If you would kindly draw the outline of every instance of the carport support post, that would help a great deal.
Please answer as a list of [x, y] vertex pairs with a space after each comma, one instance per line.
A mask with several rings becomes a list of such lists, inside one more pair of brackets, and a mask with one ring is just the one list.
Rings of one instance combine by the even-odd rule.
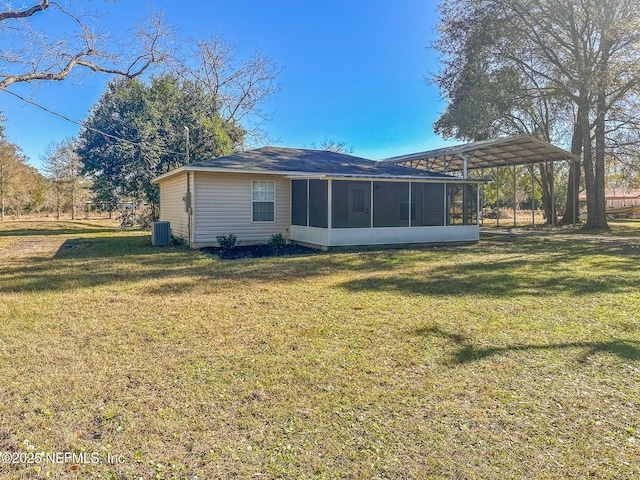
[[535, 203], [535, 185], [534, 168], [532, 164], [531, 173], [531, 185], [532, 189], [531, 192], [531, 211], [532, 225], [535, 226], [535, 209], [534, 211]]
[[481, 195], [481, 191], [480, 186], [479, 186], [476, 191], [477, 195], [476, 196], [476, 224], [478, 221], [478, 217], [480, 214], [480, 208], [481, 204], [480, 201]]
[[[577, 181], [577, 176], [576, 174], [576, 179], [574, 179], [574, 184], [573, 188], [574, 194], [572, 195], [573, 197], [574, 206], [573, 211], [573, 224], [575, 225], [578, 221], [579, 198], [579, 181]], [[578, 169], [579, 171], [579, 167], [578, 165]]]
[[516, 210], [517, 204], [516, 191], [517, 187], [516, 176], [516, 167], [517, 166], [513, 165], [513, 197], [514, 195], [513, 202], [513, 216], [514, 228], [517, 224], [516, 217]]
[[499, 174], [500, 172], [499, 167], [496, 167], [496, 226], [499, 226], [499, 178]]
[[550, 173], [551, 173], [550, 177], [551, 183], [550, 188], [551, 192], [552, 212], [551, 225], [555, 227], [556, 206], [555, 202], [554, 179], [554, 161], [550, 162]]
[[[480, 209], [481, 214], [480, 219], [480, 224], [483, 225], [484, 223], [484, 208], [485, 194], [484, 196], [485, 183], [480, 184], [479, 193], [479, 201], [478, 201]], [[484, 172], [484, 168], [481, 168], [481, 176], [484, 180], [485, 177]]]

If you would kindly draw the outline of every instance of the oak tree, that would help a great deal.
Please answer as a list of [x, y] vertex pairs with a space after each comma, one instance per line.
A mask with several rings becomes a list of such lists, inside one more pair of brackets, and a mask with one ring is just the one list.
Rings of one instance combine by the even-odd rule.
[[[557, 107], [557, 115], [548, 117], [554, 129], [567, 132], [571, 139], [571, 151], [582, 155], [587, 197], [588, 220], [585, 227], [591, 229], [607, 229], [604, 192], [605, 157], [610, 146], [607, 134], [620, 117], [617, 113], [632, 95], [637, 94], [640, 78], [640, 53], [637, 48], [640, 37], [640, 22], [636, 14], [640, 6], [639, 0], [587, 0], [580, 2], [565, 0], [445, 0], [441, 3], [442, 21], [440, 27], [441, 37], [437, 45], [444, 56], [444, 69], [434, 78], [449, 102], [449, 107], [441, 119], [440, 130], [447, 133], [443, 125], [453, 125], [456, 129], [477, 118], [479, 124], [494, 128], [503, 124], [505, 119], [512, 118], [519, 122], [537, 109], [533, 117], [544, 118], [549, 102]], [[568, 196], [576, 199], [579, 182], [579, 168], [574, 163]], [[489, 81], [489, 86], [476, 95], [474, 80], [478, 76]], [[501, 81], [500, 76], [506, 73], [513, 75], [514, 83]], [[465, 128], [449, 131], [456, 133], [473, 131]], [[470, 104], [476, 108], [456, 108]], [[570, 119], [571, 127], [562, 127]], [[534, 132], [545, 138], [538, 128]]]
[[118, 199], [133, 200], [158, 205], [158, 188], [150, 182], [154, 177], [187, 163], [186, 152], [188, 127], [190, 161], [196, 161], [231, 153], [242, 146], [245, 132], [237, 123], [222, 118], [216, 106], [198, 85], [171, 75], [165, 74], [151, 78], [148, 84], [139, 80], [118, 79], [109, 83], [105, 91], [83, 124], [77, 151], [84, 163], [84, 171], [93, 177], [95, 193], [104, 201], [112, 203]]

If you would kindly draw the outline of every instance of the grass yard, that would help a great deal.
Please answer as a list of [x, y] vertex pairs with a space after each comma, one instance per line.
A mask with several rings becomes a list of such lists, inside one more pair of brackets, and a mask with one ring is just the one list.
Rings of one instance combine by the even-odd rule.
[[73, 452], [76, 456], [60, 463], [0, 464], [0, 478], [160, 478], [350, 478], [443, 479], [570, 478], [629, 479], [640, 475], [640, 222], [613, 223], [615, 235], [598, 238], [576, 234], [529, 236], [495, 236], [470, 247], [380, 251], [225, 261], [180, 247], [152, 248], [147, 233], [116, 230], [104, 222], [47, 222], [0, 223], [0, 451], [11, 455]]

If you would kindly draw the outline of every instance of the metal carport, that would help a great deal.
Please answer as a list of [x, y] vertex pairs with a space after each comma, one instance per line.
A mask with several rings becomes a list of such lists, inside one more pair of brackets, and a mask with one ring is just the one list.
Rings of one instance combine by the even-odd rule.
[[[481, 170], [489, 168], [512, 167], [531, 164], [548, 163], [553, 169], [553, 163], [557, 161], [568, 161], [579, 160], [579, 156], [529, 135], [519, 135], [497, 139], [475, 142], [388, 158], [381, 161], [423, 170], [444, 173], [459, 173], [463, 178], [467, 178], [469, 170]], [[552, 208], [555, 212], [554, 185], [552, 180], [551, 187]], [[514, 173], [514, 192], [516, 178]], [[514, 206], [514, 224], [515, 222], [515, 204]]]

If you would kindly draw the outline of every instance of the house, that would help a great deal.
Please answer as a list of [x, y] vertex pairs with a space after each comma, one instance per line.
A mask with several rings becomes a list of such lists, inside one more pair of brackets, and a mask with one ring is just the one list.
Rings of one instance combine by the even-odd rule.
[[[640, 206], [640, 190], [636, 190], [621, 188], [605, 189], [606, 209], [611, 209], [629, 207], [636, 207]], [[585, 191], [582, 191], [579, 196], [580, 202], [585, 202], [587, 198]]]
[[472, 180], [385, 163], [327, 151], [269, 147], [264, 147], [187, 165], [168, 172], [154, 179], [160, 188], [160, 220], [170, 222], [172, 236], [186, 240], [192, 248], [217, 245], [216, 236], [235, 234], [243, 245], [266, 243], [272, 235], [279, 233], [298, 243], [324, 249], [345, 246], [464, 242], [477, 242], [479, 238], [478, 215], [478, 180]]

